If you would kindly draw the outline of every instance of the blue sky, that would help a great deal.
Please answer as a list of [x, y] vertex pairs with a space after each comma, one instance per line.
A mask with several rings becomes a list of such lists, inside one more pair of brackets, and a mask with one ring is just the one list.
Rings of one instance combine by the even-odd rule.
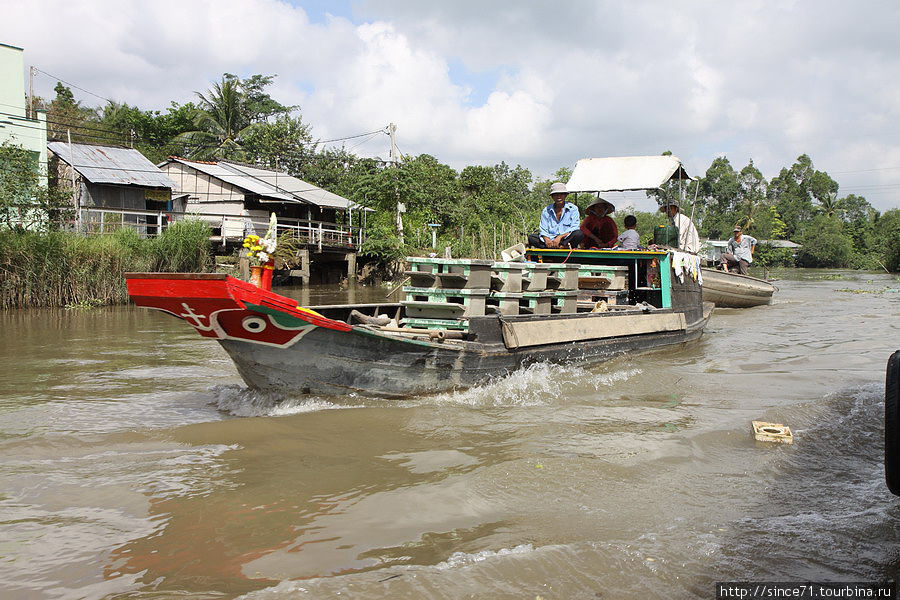
[[335, 17], [343, 18], [355, 22], [353, 11], [353, 3], [348, 0], [306, 0], [302, 1], [292, 0], [288, 3], [306, 12], [311, 22], [322, 24], [327, 23], [330, 18]]

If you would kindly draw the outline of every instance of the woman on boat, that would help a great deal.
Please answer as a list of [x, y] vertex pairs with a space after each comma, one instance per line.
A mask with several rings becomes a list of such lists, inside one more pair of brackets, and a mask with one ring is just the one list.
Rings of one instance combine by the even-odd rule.
[[583, 248], [611, 248], [617, 242], [618, 230], [615, 221], [608, 215], [615, 211], [614, 205], [599, 197], [586, 208], [586, 217], [579, 228], [584, 236], [582, 243]]

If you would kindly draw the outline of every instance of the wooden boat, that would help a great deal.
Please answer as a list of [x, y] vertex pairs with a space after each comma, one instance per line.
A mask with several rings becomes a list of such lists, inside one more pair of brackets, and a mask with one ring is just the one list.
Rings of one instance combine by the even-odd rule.
[[772, 284], [764, 280], [736, 273], [722, 271], [706, 268], [702, 268], [703, 286], [703, 301], [714, 303], [716, 307], [735, 308], [742, 308], [770, 304], [774, 293], [777, 288]]
[[[625, 352], [641, 351], [690, 341], [700, 336], [713, 308], [702, 303], [700, 286], [688, 276], [683, 282], [673, 275], [669, 253], [662, 251], [531, 250], [527, 257], [544, 262], [536, 270], [562, 267], [561, 262], [618, 266], [628, 270], [628, 304], [611, 306], [604, 312], [592, 312], [595, 302], [569, 303], [575, 292], [533, 292], [534, 296], [565, 296], [571, 312], [565, 314], [562, 301], [555, 311], [549, 302], [546, 311], [491, 310], [489, 304], [482, 314], [441, 321], [457, 323], [457, 329], [405, 316], [428, 302], [298, 307], [296, 301], [223, 274], [130, 273], [125, 275], [132, 300], [139, 306], [160, 310], [187, 321], [201, 336], [217, 340], [231, 357], [245, 383], [254, 389], [337, 395], [352, 393], [390, 397], [463, 389], [496, 378], [536, 362], [593, 364]], [[661, 273], [656, 287], [643, 286], [654, 260]], [[487, 299], [498, 294], [507, 304], [518, 293], [489, 291]], [[392, 316], [392, 324], [378, 324], [377, 314]], [[352, 314], [365, 316], [355, 324]], [[414, 325], [397, 326], [405, 321]]]
[[[680, 344], [700, 337], [714, 305], [703, 302], [700, 286], [684, 268], [684, 254], [662, 250], [630, 251], [542, 249], [525, 250], [526, 263], [409, 258], [411, 286], [403, 288], [407, 298], [399, 303], [300, 307], [293, 300], [224, 275], [160, 274], [126, 274], [129, 292], [136, 305], [161, 310], [187, 321], [200, 335], [217, 340], [233, 360], [241, 377], [252, 388], [300, 393], [340, 394], [353, 393], [392, 397], [467, 388], [507, 374], [536, 362], [594, 364], [623, 353]], [[658, 188], [672, 179], [688, 179], [680, 160], [673, 156], [579, 160], [569, 182], [570, 191], [591, 192]]]

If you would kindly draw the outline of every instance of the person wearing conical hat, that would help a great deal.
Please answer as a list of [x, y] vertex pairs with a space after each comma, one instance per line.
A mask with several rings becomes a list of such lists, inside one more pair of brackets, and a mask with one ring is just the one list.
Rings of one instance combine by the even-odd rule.
[[550, 191], [552, 202], [541, 213], [539, 233], [528, 235], [528, 242], [531, 247], [544, 248], [577, 248], [582, 239], [582, 233], [579, 227], [580, 223], [580, 215], [576, 205], [566, 200], [568, 194], [565, 184], [557, 182], [552, 184]]
[[586, 207], [586, 216], [580, 227], [584, 237], [582, 243], [583, 248], [610, 248], [615, 245], [618, 235], [618, 229], [614, 220], [609, 216], [615, 209], [613, 204], [602, 198], [598, 198]]

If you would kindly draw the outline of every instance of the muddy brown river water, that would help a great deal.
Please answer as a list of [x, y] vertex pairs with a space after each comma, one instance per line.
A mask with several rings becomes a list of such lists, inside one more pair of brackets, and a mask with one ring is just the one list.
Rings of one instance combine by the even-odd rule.
[[[843, 581], [896, 579], [900, 568], [900, 500], [887, 492], [882, 473], [884, 368], [889, 354], [900, 347], [900, 280], [885, 274], [823, 271], [782, 272], [773, 306], [716, 311], [701, 341], [650, 353], [621, 356], [593, 368], [537, 366], [473, 390], [402, 400], [266, 396], [247, 390], [223, 350], [167, 314], [133, 308], [0, 311], [0, 598], [11, 599], [404, 598], [713, 598], [716, 580]], [[750, 420], [784, 422], [796, 432], [792, 447], [753, 441]], [[335, 287], [287, 291], [308, 305], [348, 298]], [[354, 301], [383, 299], [384, 288], [356, 288]]]

